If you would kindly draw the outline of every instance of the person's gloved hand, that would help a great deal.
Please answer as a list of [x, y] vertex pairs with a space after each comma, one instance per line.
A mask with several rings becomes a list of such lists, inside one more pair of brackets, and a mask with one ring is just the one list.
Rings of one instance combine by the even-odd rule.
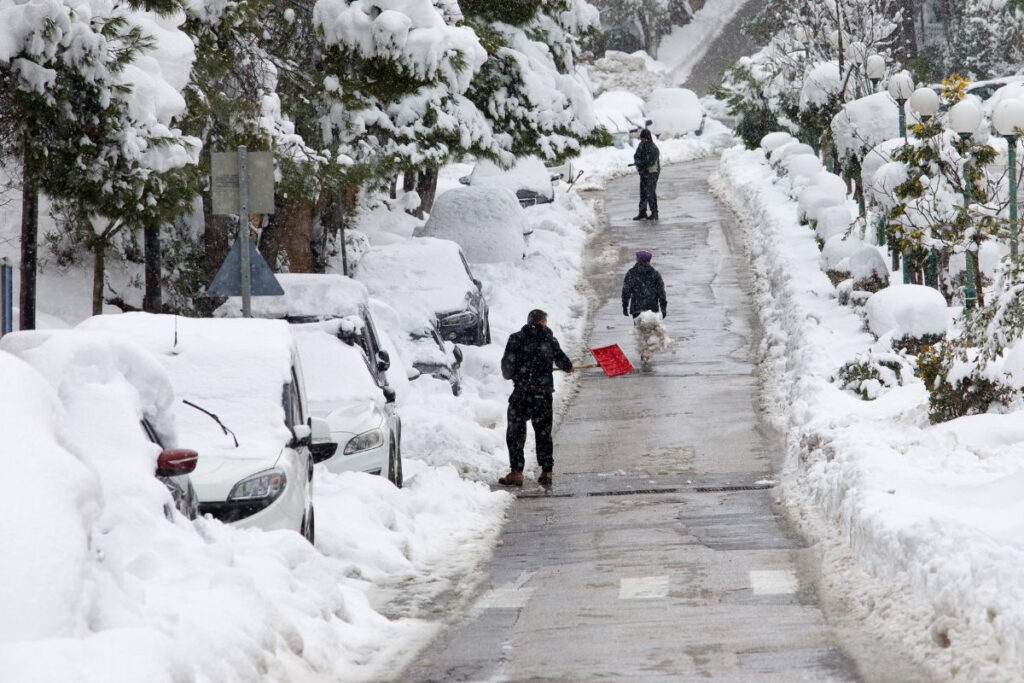
[[623, 310], [623, 314], [624, 316], [628, 316], [629, 314], [627, 308], [624, 307]]
[[667, 316], [667, 311], [664, 309], [662, 309], [662, 319], [665, 319]]

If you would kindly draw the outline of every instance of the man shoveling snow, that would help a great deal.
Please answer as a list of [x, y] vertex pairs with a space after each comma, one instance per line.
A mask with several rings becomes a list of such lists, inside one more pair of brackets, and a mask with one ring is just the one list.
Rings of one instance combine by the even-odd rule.
[[633, 315], [634, 321], [634, 333], [642, 370], [649, 370], [651, 356], [657, 352], [670, 350], [672, 342], [662, 321], [667, 314], [667, 298], [662, 275], [651, 265], [652, 253], [645, 250], [636, 251], [636, 263], [627, 273], [624, 279], [622, 294], [623, 315]]

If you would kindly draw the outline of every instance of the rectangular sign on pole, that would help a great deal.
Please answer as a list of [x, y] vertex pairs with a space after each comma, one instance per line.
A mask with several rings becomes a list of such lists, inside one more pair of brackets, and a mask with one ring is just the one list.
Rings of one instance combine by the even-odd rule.
[[[213, 215], [240, 215], [240, 199], [239, 152], [212, 152], [211, 157], [211, 192]], [[246, 156], [247, 166], [245, 179], [248, 190], [248, 214], [271, 214], [275, 213], [274, 198], [274, 167], [273, 152], [248, 152]]]

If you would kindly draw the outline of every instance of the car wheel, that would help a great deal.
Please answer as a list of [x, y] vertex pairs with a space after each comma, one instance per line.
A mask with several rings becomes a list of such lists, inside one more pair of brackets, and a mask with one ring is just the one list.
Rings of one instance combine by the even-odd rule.
[[388, 476], [388, 480], [398, 488], [402, 488], [403, 479], [401, 461], [400, 455], [396, 446], [392, 443], [389, 453]]
[[315, 543], [315, 516], [313, 508], [311, 507], [307, 518], [304, 516], [301, 526], [301, 532], [304, 538], [308, 540], [311, 545]]

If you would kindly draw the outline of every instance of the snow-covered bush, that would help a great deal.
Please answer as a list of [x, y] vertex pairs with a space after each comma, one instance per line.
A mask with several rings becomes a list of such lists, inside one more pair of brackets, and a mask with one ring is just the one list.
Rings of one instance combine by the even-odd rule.
[[813, 184], [809, 184], [799, 193], [798, 204], [799, 218], [801, 222], [812, 223], [816, 222], [821, 212], [827, 208], [844, 205], [846, 201], [846, 186], [839, 177], [827, 172], [822, 172], [812, 180]]
[[1005, 375], [999, 372], [999, 363], [985, 363], [978, 350], [964, 349], [954, 342], [940, 342], [918, 353], [918, 372], [929, 392], [929, 418], [934, 423], [944, 422], [968, 415], [976, 415], [1005, 409], [1012, 404], [1019, 391], [1019, 386], [1013, 386]]
[[792, 141], [784, 143], [772, 149], [769, 155], [769, 160], [773, 166], [777, 166], [783, 163], [789, 156], [796, 155], [815, 155], [813, 148], [809, 145], [800, 142], [793, 139]]
[[705, 115], [703, 108], [697, 96], [693, 91], [683, 88], [658, 88], [651, 93], [647, 99], [646, 106], [648, 116], [652, 122], [651, 129], [655, 136], [662, 138], [682, 137], [692, 135], [700, 135], [703, 130]]
[[787, 132], [781, 131], [776, 131], [767, 134], [762, 137], [759, 144], [760, 148], [769, 154], [779, 147], [790, 142], [796, 142], [795, 138]]
[[889, 286], [890, 279], [886, 262], [877, 249], [871, 246], [862, 246], [850, 256], [840, 261], [828, 274], [831, 279], [846, 277], [837, 287], [839, 302], [845, 305], [851, 303], [858, 305], [867, 301], [872, 294]]
[[948, 324], [948, 311], [945, 299], [937, 290], [927, 286], [910, 284], [894, 284], [872, 295], [864, 307], [869, 330], [878, 338], [887, 337], [891, 339], [893, 347], [904, 349], [915, 356], [925, 347], [936, 343], [946, 335]]
[[825, 207], [818, 212], [815, 227], [815, 231], [821, 247], [833, 236], [845, 234], [850, 229], [852, 220], [849, 209], [845, 204]]
[[833, 380], [845, 390], [854, 392], [863, 400], [874, 400], [887, 391], [904, 383], [904, 373], [913, 373], [903, 357], [896, 353], [872, 350], [872, 349], [858, 355], [856, 359], [845, 364], [840, 368]]
[[788, 156], [782, 161], [781, 165], [787, 172], [794, 190], [798, 191], [825, 170], [823, 165], [817, 155], [811, 154], [793, 154]]
[[827, 274], [834, 285], [848, 278], [850, 272], [840, 270], [840, 264], [846, 261], [864, 246], [862, 242], [858, 236], [841, 234], [833, 236], [824, 242], [819, 260], [820, 268]]

